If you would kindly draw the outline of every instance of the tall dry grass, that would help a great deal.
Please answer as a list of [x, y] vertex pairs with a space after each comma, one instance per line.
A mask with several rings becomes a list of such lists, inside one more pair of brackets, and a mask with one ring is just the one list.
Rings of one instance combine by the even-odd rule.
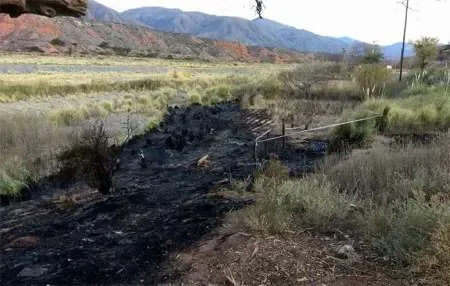
[[[290, 179], [277, 172], [260, 172], [254, 183], [253, 190], [256, 194], [256, 203], [248, 209], [239, 214], [241, 223], [248, 228], [261, 232], [279, 233], [296, 231], [300, 228], [307, 228], [320, 233], [334, 232], [351, 234], [356, 239], [363, 239], [370, 242], [379, 255], [400, 269], [409, 269], [411, 274], [420, 273], [428, 282], [434, 279], [443, 285], [450, 279], [448, 270], [450, 266], [449, 238], [450, 226], [450, 139], [448, 135], [429, 145], [390, 148], [386, 146], [364, 151], [357, 151], [338, 164], [335, 160], [329, 160], [329, 165], [322, 166], [317, 173], [301, 179]], [[278, 162], [272, 170], [284, 170]]]

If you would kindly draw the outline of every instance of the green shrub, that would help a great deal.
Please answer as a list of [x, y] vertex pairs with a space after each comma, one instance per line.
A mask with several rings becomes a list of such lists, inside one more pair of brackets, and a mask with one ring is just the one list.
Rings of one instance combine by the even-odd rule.
[[202, 98], [200, 94], [198, 93], [191, 93], [190, 98], [190, 103], [193, 104], [201, 104], [202, 102]]
[[302, 227], [314, 228], [317, 232], [333, 232], [344, 227], [349, 227], [351, 220], [350, 214], [352, 210], [352, 206], [357, 204], [355, 199], [345, 193], [340, 193], [335, 189], [333, 185], [329, 183], [325, 177], [316, 176], [312, 178], [296, 181], [288, 181], [281, 185], [279, 190], [281, 194], [279, 200], [281, 205], [286, 209], [290, 216], [292, 223]]
[[343, 151], [350, 148], [355, 147], [361, 147], [367, 145], [372, 140], [375, 130], [376, 122], [374, 119], [369, 121], [363, 121], [350, 124], [342, 125], [335, 128], [332, 132], [330, 139], [329, 145], [329, 149], [331, 152], [338, 151]]
[[375, 99], [369, 100], [362, 104], [349, 118], [357, 118], [368, 111], [382, 114], [384, 109], [387, 107], [389, 108], [389, 113], [387, 117], [387, 131], [392, 133], [403, 132], [414, 133], [429, 132], [450, 129], [450, 96], [447, 96], [444, 88], [427, 88], [418, 95], [411, 95], [411, 87], [403, 93], [402, 97], [393, 99]]
[[161, 121], [158, 117], [158, 120], [157, 118], [153, 118], [149, 120], [146, 126], [146, 130], [149, 131], [151, 131], [159, 126]]
[[376, 208], [370, 211], [366, 218], [368, 232], [372, 240], [373, 245], [382, 255], [403, 265], [409, 265], [414, 263], [416, 254], [426, 249], [430, 246], [432, 235], [438, 228], [441, 223], [450, 223], [450, 214], [448, 210], [450, 205], [434, 205], [427, 202], [422, 198], [416, 198], [403, 201], [396, 201], [382, 208]]
[[382, 96], [384, 92], [386, 85], [391, 76], [390, 72], [384, 65], [378, 64], [364, 64], [357, 69], [354, 74], [354, 77], [360, 88], [362, 92], [364, 100], [365, 99]]
[[280, 180], [275, 177], [260, 176], [254, 183], [254, 190], [258, 195], [258, 199], [256, 204], [250, 208], [246, 215], [245, 220], [247, 226], [260, 232], [279, 233], [291, 229], [295, 229], [299, 227], [305, 227], [312, 228], [319, 232], [332, 232], [342, 227], [350, 221], [345, 219], [349, 216], [352, 204], [356, 201], [349, 196], [337, 192], [325, 177], [313, 177], [300, 180]]
[[113, 104], [109, 102], [104, 102], [102, 105], [103, 109], [107, 111], [109, 113], [113, 112]]
[[27, 170], [22, 168], [18, 168], [16, 169], [11, 169], [4, 171], [0, 174], [0, 196], [4, 197], [9, 201], [14, 201], [19, 200], [23, 195], [23, 191], [28, 188], [29, 184], [33, 181], [31, 173]]
[[437, 285], [442, 284], [442, 280], [446, 284], [450, 284], [450, 222], [441, 222], [432, 235], [431, 240], [428, 247], [416, 254], [414, 260], [414, 264], [413, 271], [423, 276], [428, 277], [432, 277], [430, 282], [430, 284]]

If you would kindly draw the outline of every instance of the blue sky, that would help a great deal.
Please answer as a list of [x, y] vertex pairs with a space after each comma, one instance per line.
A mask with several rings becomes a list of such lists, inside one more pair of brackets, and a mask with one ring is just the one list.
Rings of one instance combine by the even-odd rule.
[[[266, 0], [266, 6], [265, 17], [297, 28], [309, 30], [318, 34], [337, 37], [346, 36], [372, 43], [383, 44], [388, 44], [401, 41], [403, 27], [404, 7], [396, 0]], [[96, 0], [121, 12], [128, 9], [146, 6], [155, 6], [181, 9], [187, 11], [199, 11], [216, 15], [235, 16], [250, 19], [255, 17], [252, 7], [254, 0], [107, 0]], [[410, 21], [407, 39], [412, 40], [425, 36], [438, 37], [442, 43], [450, 43], [450, 16], [450, 1], [440, 0], [409, 0], [413, 9], [410, 13]]]

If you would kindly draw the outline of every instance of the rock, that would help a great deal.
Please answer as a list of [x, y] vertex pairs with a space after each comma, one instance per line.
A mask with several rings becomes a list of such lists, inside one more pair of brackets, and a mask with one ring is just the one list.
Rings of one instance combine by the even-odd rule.
[[354, 261], [358, 260], [359, 257], [354, 248], [352, 245], [344, 245], [342, 246], [337, 248], [337, 252], [335, 256], [338, 258], [343, 259], [348, 259]]
[[41, 266], [35, 266], [33, 267], [27, 267], [23, 269], [22, 270], [17, 276], [20, 277], [39, 277], [45, 274], [48, 270], [48, 268]]
[[17, 17], [22, 14], [29, 13], [47, 16], [47, 17], [64, 16], [80, 17], [86, 15], [87, 9], [87, 0], [49, 0], [43, 1], [21, 0], [0, 0], [0, 13], [6, 13], [13, 17]]
[[26, 237], [22, 237], [15, 239], [6, 245], [5, 244], [5, 248], [20, 248], [24, 249], [29, 248], [34, 248], [38, 245], [40, 241], [39, 237], [33, 236], [24, 236]]

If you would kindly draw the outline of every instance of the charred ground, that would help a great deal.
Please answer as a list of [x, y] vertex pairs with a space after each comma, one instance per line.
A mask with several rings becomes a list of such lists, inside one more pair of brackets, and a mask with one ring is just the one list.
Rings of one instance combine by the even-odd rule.
[[[180, 251], [193, 244], [220, 225], [225, 214], [249, 204], [250, 200], [212, 196], [208, 193], [231, 180], [246, 178], [253, 172], [253, 135], [238, 104], [223, 104], [211, 107], [194, 106], [182, 109], [173, 108], [159, 127], [153, 131], [133, 139], [123, 147], [120, 157], [120, 166], [114, 176], [115, 192], [106, 197], [97, 197], [61, 207], [56, 198], [62, 194], [90, 193], [78, 181], [67, 189], [55, 188], [58, 182], [41, 185], [39, 189], [40, 194], [37, 199], [1, 209], [0, 229], [2, 230], [0, 239], [2, 258], [0, 264], [1, 278], [3, 285], [78, 284], [90, 284], [109, 285], [117, 283], [139, 283], [152, 284], [175, 280], [180, 273], [164, 263], [169, 255]], [[208, 154], [208, 166], [199, 168], [197, 160]], [[145, 158], [143, 163], [141, 152]]]

